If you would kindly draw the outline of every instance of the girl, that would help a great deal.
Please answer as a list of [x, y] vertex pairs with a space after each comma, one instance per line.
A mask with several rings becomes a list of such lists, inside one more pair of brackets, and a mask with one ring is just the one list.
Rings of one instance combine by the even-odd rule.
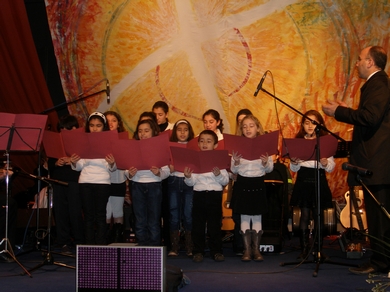
[[240, 110], [239, 110], [236, 116], [236, 131], [235, 135], [240, 136], [242, 136], [242, 132], [240, 126], [240, 124], [245, 116], [248, 115], [252, 115], [252, 112], [248, 109], [242, 109]]
[[[207, 223], [207, 230], [209, 234], [209, 241], [210, 255], [216, 262], [220, 262], [224, 261], [224, 256], [222, 252], [221, 219], [222, 221], [222, 194], [224, 186], [228, 185], [229, 175], [225, 169], [220, 170], [218, 167], [214, 167], [211, 171], [206, 173], [194, 174], [190, 168], [185, 167], [184, 172], [185, 177], [184, 182], [189, 186], [193, 186], [194, 190], [192, 219], [193, 225], [192, 236], [193, 234], [194, 251], [193, 262], [202, 262], [204, 253], [205, 241], [205, 229]], [[198, 146], [201, 151], [213, 151], [218, 145], [218, 138], [214, 131], [210, 130], [203, 130], [198, 137]]]
[[[121, 170], [117, 169], [116, 171], [110, 172], [110, 181], [111, 181], [109, 197], [106, 209], [106, 219], [108, 235], [107, 238], [108, 243], [115, 242], [115, 243], [123, 241], [123, 232], [124, 228], [123, 221], [123, 208], [126, 191], [126, 185], [128, 170]], [[119, 134], [119, 132], [124, 132], [123, 122], [119, 114], [113, 111], [108, 111], [104, 113], [106, 117], [108, 124], [110, 130], [117, 130]], [[111, 230], [111, 221], [113, 217], [113, 226]]]
[[[77, 171], [81, 171], [79, 179], [79, 185], [84, 216], [84, 231], [86, 244], [106, 244], [106, 207], [109, 195], [110, 181], [110, 172], [116, 170], [115, 160], [112, 154], [107, 155], [104, 159], [81, 159], [79, 155], [73, 154], [70, 158], [72, 169]], [[94, 112], [89, 117], [86, 124], [85, 132], [92, 133], [106, 131], [108, 130], [107, 118], [100, 112]]]
[[[138, 241], [138, 245], [151, 246], [159, 246], [161, 241], [160, 232], [160, 225], [162, 194], [162, 186], [161, 181], [169, 176], [170, 172], [168, 165], [161, 168], [153, 166], [148, 170], [138, 170], [134, 167], [129, 167], [129, 177], [132, 181], [131, 190], [135, 219], [135, 234]], [[149, 119], [138, 122], [134, 138], [138, 140], [150, 138], [159, 135], [159, 128], [155, 122]]]
[[223, 140], [223, 133], [222, 135], [223, 129], [223, 122], [218, 111], [217, 111], [213, 109], [209, 109], [203, 114], [202, 118], [205, 130], [211, 130], [217, 134], [218, 140], [219, 141]]
[[[170, 215], [170, 233], [171, 249], [168, 256], [177, 256], [179, 252], [180, 226], [182, 216], [185, 233], [185, 242], [186, 252], [188, 256], [192, 256], [192, 242], [191, 238], [192, 222], [192, 208], [193, 188], [184, 184], [184, 173], [175, 171], [173, 165], [170, 165], [170, 169], [171, 173], [168, 179], [168, 191]], [[194, 133], [191, 125], [187, 120], [183, 119], [176, 122], [173, 128], [172, 135], [169, 141], [185, 144], [190, 140], [194, 138]]]
[[[317, 213], [317, 194], [315, 182], [316, 172], [316, 160], [303, 161], [298, 158], [291, 158], [290, 169], [294, 172], [298, 172], [290, 202], [290, 206], [296, 206], [300, 207], [301, 213], [299, 226], [300, 232], [300, 237], [301, 253], [298, 257], [298, 259], [302, 260], [306, 258], [310, 249], [309, 246], [309, 231], [308, 229], [311, 211], [313, 215]], [[325, 172], [332, 172], [335, 167], [334, 157], [320, 158], [320, 177], [321, 209], [332, 208], [332, 196], [326, 178]], [[295, 138], [316, 139], [316, 127], [311, 121], [304, 117], [302, 120], [299, 132]], [[304, 115], [320, 124], [324, 125], [324, 121], [323, 118], [319, 112], [315, 110], [310, 110]], [[328, 133], [321, 129], [319, 132], [320, 137]], [[314, 216], [315, 225], [318, 219]], [[320, 238], [320, 243], [322, 243], [322, 238]], [[323, 216], [323, 212], [319, 213]]]
[[[273, 161], [272, 156], [265, 155], [261, 155], [259, 159], [253, 160], [246, 160], [237, 152], [233, 152], [231, 163], [231, 171], [235, 174], [237, 174], [237, 178], [234, 184], [232, 198], [231, 202], [234, 213], [241, 214], [241, 230], [244, 246], [244, 253], [242, 257], [242, 261], [250, 261], [252, 257], [256, 261], [264, 261], [259, 249], [261, 238], [263, 233], [262, 226], [262, 214], [267, 211], [267, 206], [266, 187], [264, 181], [264, 175], [273, 171]], [[258, 119], [252, 115], [246, 115], [240, 123], [240, 128], [243, 136], [252, 139], [265, 133]], [[250, 227], [252, 222], [252, 230]]]
[[161, 132], [168, 130], [172, 130], [172, 129], [174, 125], [168, 121], [168, 115], [169, 109], [168, 104], [163, 101], [158, 101], [153, 105], [152, 110], [155, 114], [157, 119], [157, 124], [159, 125], [160, 131]]

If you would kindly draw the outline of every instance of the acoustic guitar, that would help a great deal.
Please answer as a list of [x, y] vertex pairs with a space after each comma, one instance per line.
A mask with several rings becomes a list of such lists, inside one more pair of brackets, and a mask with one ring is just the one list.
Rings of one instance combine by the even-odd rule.
[[355, 201], [350, 195], [350, 191], [345, 192], [346, 205], [340, 213], [340, 222], [344, 228], [355, 228], [363, 231], [367, 229], [367, 220], [365, 211], [364, 207], [364, 203], [363, 190], [358, 187], [354, 187], [353, 192], [355, 197]]

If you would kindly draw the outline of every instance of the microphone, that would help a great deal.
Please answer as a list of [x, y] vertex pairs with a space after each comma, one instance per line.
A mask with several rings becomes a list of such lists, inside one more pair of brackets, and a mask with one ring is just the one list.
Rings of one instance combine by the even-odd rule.
[[110, 104], [110, 86], [109, 81], [107, 78], [106, 87], [107, 103], [108, 104]]
[[267, 75], [268, 71], [268, 69], [264, 74], [258, 85], [256, 90], [254, 94], [255, 98], [256, 97], [258, 93], [261, 89], [264, 81]]
[[346, 162], [342, 164], [342, 169], [344, 170], [353, 172], [361, 176], [372, 176], [373, 172], [367, 169], [352, 165]]

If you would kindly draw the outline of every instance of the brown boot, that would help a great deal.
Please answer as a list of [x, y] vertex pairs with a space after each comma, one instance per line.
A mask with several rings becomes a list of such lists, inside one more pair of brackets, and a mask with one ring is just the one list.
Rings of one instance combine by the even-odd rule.
[[241, 230], [240, 232], [242, 236], [243, 240], [244, 250], [241, 260], [245, 262], [251, 261], [251, 237], [252, 235], [251, 230], [247, 229], [244, 234]]
[[260, 246], [261, 238], [263, 234], [263, 230], [260, 230], [257, 234], [255, 230], [252, 230], [252, 238], [251, 236], [252, 242], [252, 248], [253, 260], [259, 262], [264, 260], [263, 257], [260, 252]]
[[185, 231], [185, 247], [187, 256], [191, 256], [193, 255], [192, 253], [193, 247], [192, 236], [191, 231]]
[[178, 256], [179, 252], [179, 247], [180, 249], [179, 242], [179, 237], [180, 233], [179, 230], [175, 230], [170, 232], [171, 248], [170, 253], [169, 251], [168, 256]]

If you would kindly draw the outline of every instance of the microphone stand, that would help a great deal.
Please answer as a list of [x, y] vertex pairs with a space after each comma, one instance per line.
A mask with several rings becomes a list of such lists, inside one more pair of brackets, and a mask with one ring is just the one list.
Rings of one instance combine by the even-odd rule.
[[293, 107], [261, 87], [259, 89], [276, 100], [280, 102], [309, 121], [316, 126], [315, 130], [316, 136], [316, 175], [315, 182], [316, 186], [317, 212], [317, 230], [316, 234], [317, 240], [317, 252], [312, 253], [314, 257], [313, 261], [308, 261], [304, 260], [299, 262], [281, 263], [280, 266], [291, 265], [299, 265], [305, 263], [316, 263], [315, 269], [313, 273], [313, 277], [317, 277], [320, 264], [323, 263], [329, 263], [338, 265], [342, 265], [351, 266], [351, 265], [343, 263], [339, 263], [331, 261], [327, 258], [321, 257], [321, 252], [322, 248], [321, 243], [322, 239], [321, 228], [322, 224], [321, 215], [321, 200], [320, 202], [321, 195], [320, 172], [319, 163], [320, 165], [320, 142], [319, 137], [320, 130], [324, 130], [333, 136], [338, 140], [346, 141], [340, 137], [327, 129], [325, 126], [310, 118]]
[[[52, 218], [53, 196], [53, 190], [52, 183], [55, 183], [67, 186], [68, 184], [69, 183], [45, 177], [37, 176], [30, 174], [26, 174], [32, 177], [48, 184], [48, 203], [47, 201], [48, 207], [48, 222], [47, 231], [45, 236], [47, 236], [47, 250], [45, 258], [42, 262], [29, 270], [29, 272], [31, 272], [45, 265], [55, 265], [64, 267], [72, 269], [75, 269], [75, 267], [67, 265], [63, 263], [57, 262], [54, 261], [51, 250], [51, 230]], [[37, 204], [37, 208], [40, 208], [39, 204]]]
[[39, 114], [45, 114], [52, 111], [66, 106], [70, 104], [76, 103], [85, 99], [99, 94], [103, 92], [106, 92], [107, 94], [107, 90], [105, 89], [98, 91], [94, 93], [84, 96], [79, 96], [80, 98], [69, 101], [67, 101], [57, 105], [50, 108], [46, 109]]

